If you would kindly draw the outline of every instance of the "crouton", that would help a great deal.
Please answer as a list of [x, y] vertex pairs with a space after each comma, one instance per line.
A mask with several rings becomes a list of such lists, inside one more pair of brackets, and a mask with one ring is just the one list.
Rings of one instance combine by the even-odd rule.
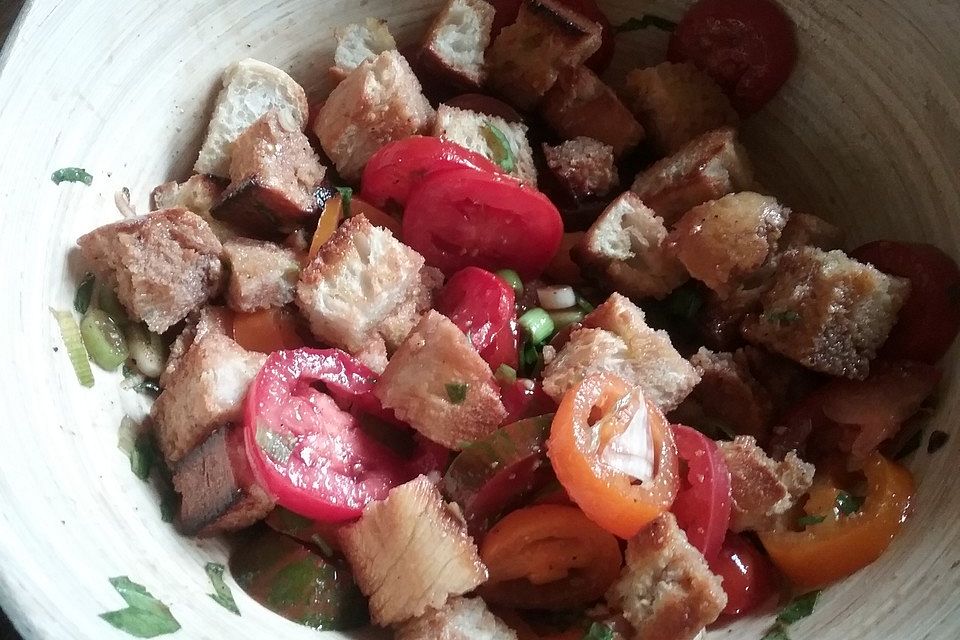
[[276, 504], [256, 482], [246, 456], [242, 425], [219, 428], [204, 443], [185, 456], [176, 467], [173, 474], [173, 486], [182, 498], [177, 520], [179, 529], [185, 534], [208, 537], [242, 529], [264, 518]]
[[444, 277], [442, 272], [434, 267], [424, 266], [420, 271], [419, 283], [413, 288], [408, 296], [397, 308], [395, 312], [385, 318], [379, 327], [379, 331], [384, 340], [387, 351], [392, 354], [400, 345], [419, 322], [424, 313], [433, 307], [434, 298], [444, 282]]
[[171, 343], [165, 368], [159, 379], [160, 387], [166, 387], [183, 358], [193, 343], [200, 340], [209, 333], [213, 333], [227, 337], [233, 337], [233, 313], [228, 308], [212, 305], [207, 305], [198, 312], [190, 314], [183, 329]]
[[730, 127], [724, 127], [703, 134], [688, 142], [672, 155], [658, 161], [637, 176], [631, 189], [670, 226], [686, 212], [696, 206], [737, 191], [750, 189], [753, 185], [753, 173], [746, 151], [736, 139], [736, 130]]
[[246, 351], [230, 338], [214, 333], [209, 333], [200, 340], [195, 341], [181, 361], [152, 408], [151, 415], [154, 420], [159, 448], [169, 465], [173, 466], [218, 428], [239, 419], [242, 412], [242, 402], [250, 383], [266, 359], [265, 355]]
[[750, 192], [741, 192], [699, 205], [687, 212], [677, 223], [667, 239], [667, 243], [691, 276], [703, 282], [722, 298], [727, 297], [750, 276], [756, 273], [776, 250], [778, 240], [789, 215], [789, 210], [785, 209], [773, 198]]
[[739, 350], [734, 353], [716, 353], [702, 347], [690, 360], [701, 380], [691, 393], [690, 399], [696, 402], [705, 415], [726, 425], [738, 434], [749, 435], [763, 440], [768, 433], [774, 413], [773, 400], [765, 387], [754, 377], [745, 354]]
[[227, 292], [227, 303], [230, 308], [242, 312], [250, 312], [266, 308], [283, 306], [293, 301], [296, 286], [300, 272], [300, 266], [294, 251], [272, 243], [242, 238], [226, 241], [223, 246], [225, 258], [230, 268], [230, 273]]
[[198, 216], [183, 208], [163, 210], [103, 226], [80, 237], [77, 242], [84, 257], [99, 277], [115, 289], [119, 300], [132, 318], [144, 322], [153, 333], [162, 333], [202, 306], [221, 289], [223, 278], [221, 259], [222, 245], [206, 223]]
[[490, 612], [481, 598], [465, 598], [457, 597], [449, 600], [443, 608], [431, 610], [422, 616], [408, 621], [396, 630], [395, 640], [517, 640], [517, 634], [502, 621]]
[[569, 340], [544, 369], [542, 389], [558, 403], [565, 392], [589, 374], [599, 372], [613, 373], [642, 388], [647, 397], [666, 413], [679, 405], [697, 383], [699, 378], [692, 366], [674, 349], [666, 332], [653, 330], [646, 324], [643, 312], [622, 295], [614, 294], [584, 319], [584, 327], [573, 332]]
[[282, 237], [300, 222], [316, 213], [319, 205], [318, 192], [326, 172], [304, 133], [293, 123], [284, 122], [281, 112], [272, 109], [243, 132], [234, 142], [230, 167], [231, 184], [211, 211], [215, 217], [244, 229], [250, 235], [266, 238]]
[[391, 490], [386, 499], [368, 504], [359, 520], [341, 529], [340, 540], [343, 552], [351, 565], [356, 583], [369, 600], [371, 620], [381, 626], [398, 623], [423, 615], [430, 609], [441, 609], [450, 597], [461, 595], [472, 590], [487, 579], [487, 569], [479, 558], [478, 551], [462, 520], [450, 510], [435, 487], [425, 477], [421, 476]]
[[811, 486], [815, 470], [814, 466], [799, 459], [794, 452], [788, 453], [782, 462], [777, 462], [766, 455], [752, 436], [738, 436], [733, 442], [719, 442], [720, 451], [730, 472], [732, 508], [730, 529], [736, 532], [748, 530], [765, 531], [775, 528], [780, 517], [792, 508]]
[[212, 176], [196, 174], [181, 184], [174, 181], [164, 183], [158, 186], [151, 192], [152, 210], [156, 210], [176, 208], [184, 208], [201, 216], [209, 213], [221, 196], [225, 187], [225, 182]]
[[610, 204], [571, 252], [573, 258], [586, 274], [601, 284], [632, 298], [652, 297], [662, 299], [688, 279], [686, 269], [665, 247], [667, 232], [662, 220], [633, 193], [627, 191]]
[[690, 545], [672, 513], [665, 513], [628, 542], [625, 555], [626, 565], [621, 575], [608, 591], [606, 601], [611, 608], [621, 611], [634, 630], [634, 638], [645, 640], [693, 640], [702, 629], [716, 620], [726, 605], [727, 597], [722, 587], [722, 580], [711, 572], [702, 554]]
[[495, 11], [492, 5], [483, 0], [448, 0], [435, 18], [428, 31], [419, 53], [418, 62], [428, 74], [453, 86], [465, 90], [478, 90], [485, 81], [484, 53], [489, 45], [492, 25]]
[[435, 311], [428, 311], [393, 356], [378, 382], [375, 393], [385, 408], [393, 409], [398, 417], [429, 439], [456, 450], [493, 432], [506, 416], [491, 370], [475, 350], [470, 341], [450, 320]]
[[711, 78], [691, 64], [665, 62], [653, 67], [634, 70], [627, 75], [624, 95], [626, 103], [661, 152], [671, 154], [679, 150], [685, 144], [703, 133], [727, 125], [736, 125], [739, 119], [728, 99], [719, 86]]
[[539, 109], [542, 116], [549, 126], [563, 138], [586, 136], [612, 146], [615, 157], [619, 158], [637, 146], [645, 137], [644, 129], [612, 89], [587, 67], [577, 66], [562, 70], [553, 86], [544, 97]]
[[515, 23], [502, 30], [488, 51], [489, 86], [519, 109], [533, 108], [553, 86], [561, 70], [581, 66], [601, 46], [601, 26], [554, 0], [523, 0]]
[[223, 75], [223, 87], [218, 96], [204, 142], [194, 169], [196, 173], [227, 177], [229, 172], [234, 141], [254, 122], [273, 108], [282, 114], [283, 120], [302, 130], [306, 125], [308, 117], [308, 104], [304, 90], [288, 74], [268, 64], [252, 59], [244, 59], [230, 66]]
[[812, 214], [793, 212], [782, 232], [779, 247], [783, 251], [809, 246], [815, 247], [827, 251], [838, 249], [843, 249], [845, 242], [845, 234], [844, 230]]
[[354, 23], [335, 29], [334, 33], [337, 44], [334, 54], [334, 65], [330, 70], [332, 78], [339, 82], [364, 62], [374, 60], [380, 53], [397, 49], [397, 43], [388, 28], [387, 20], [369, 17], [362, 24]]
[[824, 252], [818, 249], [808, 247], [785, 252], [780, 258], [772, 284], [761, 298], [761, 312], [748, 314], [742, 325], [742, 333], [747, 340], [787, 357], [813, 370], [837, 376], [862, 379], [869, 373], [869, 362], [886, 339], [897, 318], [897, 314], [910, 290], [909, 281], [884, 274], [871, 266], [857, 262], [840, 251]]
[[394, 238], [388, 230], [371, 225], [363, 215], [348, 218], [320, 249], [316, 257], [301, 273], [296, 295], [298, 306], [309, 321], [312, 332], [321, 341], [353, 353], [361, 350], [377, 337], [386, 338], [385, 331], [393, 337], [395, 332], [384, 329], [384, 323], [404, 311], [403, 306], [420, 291], [423, 257]]
[[373, 371], [378, 374], [382, 374], [388, 363], [388, 354], [386, 344], [382, 337], [377, 337], [361, 350], [354, 355], [356, 359]]
[[341, 177], [350, 182], [357, 182], [366, 163], [373, 154], [387, 143], [426, 131], [432, 124], [434, 111], [422, 93], [420, 83], [405, 58], [395, 51], [385, 51], [372, 60], [363, 62], [333, 89], [318, 114], [314, 127], [314, 131], [328, 157], [334, 162]]
[[500, 117], [488, 115], [443, 104], [438, 109], [433, 135], [456, 143], [490, 159], [504, 170], [527, 184], [537, 186], [537, 173], [534, 163], [532, 150], [527, 139], [527, 127], [521, 122], [510, 123]]
[[592, 138], [578, 137], [555, 146], [543, 144], [543, 149], [548, 167], [559, 182], [574, 199], [581, 199], [605, 196], [620, 183], [614, 159], [613, 148]]

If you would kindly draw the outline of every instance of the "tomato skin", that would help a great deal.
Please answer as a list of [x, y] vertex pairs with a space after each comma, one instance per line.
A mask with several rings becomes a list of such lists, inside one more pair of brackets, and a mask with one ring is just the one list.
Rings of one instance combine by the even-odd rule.
[[797, 53], [796, 35], [793, 23], [783, 10], [771, 0], [701, 0], [690, 8], [680, 21], [670, 40], [667, 58], [673, 62], [691, 62], [715, 80], [725, 91], [736, 109], [743, 115], [755, 112], [772, 99], [789, 77], [796, 63]]
[[544, 271], [558, 250], [563, 237], [563, 225], [558, 210], [544, 195], [509, 178], [468, 169], [456, 169], [430, 175], [412, 191], [405, 210], [403, 222], [403, 241], [420, 253], [429, 265], [439, 268], [448, 275], [469, 266], [477, 266], [488, 270], [513, 269], [526, 281], [534, 279]]
[[403, 207], [416, 185], [435, 173], [451, 169], [464, 168], [499, 174], [499, 167], [490, 160], [459, 145], [433, 137], [412, 136], [388, 144], [377, 151], [365, 166], [361, 181], [361, 197], [367, 202], [381, 209], [393, 204]]
[[541, 382], [527, 379], [519, 379], [513, 382], [501, 385], [501, 399], [508, 414], [503, 423], [508, 424], [524, 419], [555, 412], [557, 407], [556, 403], [543, 391]]
[[687, 472], [685, 478], [681, 473], [681, 486], [671, 509], [692, 545], [702, 552], [708, 562], [719, 553], [730, 522], [731, 512], [731, 483], [729, 470], [715, 442], [698, 431], [683, 425], [672, 425], [673, 432], [680, 460], [686, 464]]
[[748, 613], [767, 601], [774, 593], [777, 585], [776, 572], [769, 560], [751, 543], [743, 536], [731, 533], [726, 538], [716, 557], [709, 563], [711, 571], [721, 577], [728, 602], [722, 613], [723, 616], [734, 617]]
[[849, 254], [859, 261], [868, 263], [885, 273], [910, 279], [911, 293], [898, 314], [898, 321], [880, 352], [880, 356], [896, 359], [908, 359], [934, 363], [944, 355], [960, 331], [960, 268], [952, 258], [938, 248], [928, 244], [891, 241], [875, 241], [858, 248]]

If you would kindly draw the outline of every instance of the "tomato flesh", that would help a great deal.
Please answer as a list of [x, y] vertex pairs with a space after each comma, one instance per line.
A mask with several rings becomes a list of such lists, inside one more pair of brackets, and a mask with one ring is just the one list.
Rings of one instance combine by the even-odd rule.
[[891, 241], [878, 241], [863, 245], [852, 252], [851, 256], [860, 261], [869, 263], [885, 273], [910, 279], [911, 293], [899, 313], [897, 322], [881, 351], [882, 356], [895, 359], [908, 359], [934, 363], [943, 356], [960, 331], [960, 269], [952, 258], [936, 247], [926, 244]]
[[730, 617], [740, 616], [753, 610], [768, 600], [774, 592], [777, 583], [775, 571], [770, 561], [752, 544], [743, 536], [731, 533], [726, 538], [716, 557], [710, 563], [710, 569], [723, 579], [722, 585], [729, 601], [721, 614]]
[[509, 424], [515, 421], [554, 412], [558, 406], [543, 390], [540, 382], [527, 379], [519, 379], [513, 382], [501, 384], [501, 399], [507, 412], [507, 417], [503, 423]]
[[690, 8], [680, 21], [670, 40], [667, 58], [673, 62], [690, 62], [712, 77], [727, 93], [736, 109], [743, 114], [753, 113], [772, 99], [789, 77], [796, 63], [797, 47], [794, 26], [791, 20], [779, 6], [770, 0], [701, 0]]
[[509, 178], [467, 169], [456, 169], [430, 175], [412, 191], [404, 213], [403, 234], [404, 241], [423, 256], [427, 263], [449, 275], [471, 265], [494, 271], [508, 268], [516, 270], [525, 281], [540, 276], [561, 245], [563, 226], [558, 210], [544, 195]]
[[386, 208], [390, 205], [404, 207], [412, 190], [419, 183], [435, 173], [457, 168], [467, 168], [477, 171], [499, 173], [499, 167], [490, 160], [459, 145], [433, 137], [413, 136], [387, 144], [375, 153], [364, 168], [361, 181], [361, 197], [375, 207]]

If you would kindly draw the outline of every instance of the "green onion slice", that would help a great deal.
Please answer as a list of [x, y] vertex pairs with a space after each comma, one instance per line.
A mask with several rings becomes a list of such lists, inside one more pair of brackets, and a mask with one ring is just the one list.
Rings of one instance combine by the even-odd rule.
[[94, 379], [87, 352], [83, 342], [80, 329], [73, 315], [68, 311], [51, 310], [59, 326], [61, 337], [67, 350], [68, 356], [77, 378], [81, 385], [87, 387], [93, 387]]
[[544, 342], [554, 333], [555, 329], [554, 321], [546, 311], [540, 308], [533, 308], [526, 312], [518, 319], [518, 323], [524, 330], [534, 344], [540, 344]]
[[80, 322], [80, 331], [83, 342], [93, 361], [104, 370], [111, 371], [115, 370], [128, 358], [128, 351], [126, 341], [121, 330], [110, 316], [101, 309], [90, 309]]

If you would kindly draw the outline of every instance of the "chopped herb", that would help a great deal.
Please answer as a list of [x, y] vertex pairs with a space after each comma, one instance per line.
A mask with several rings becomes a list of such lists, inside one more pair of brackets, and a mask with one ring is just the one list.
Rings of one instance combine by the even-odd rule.
[[488, 122], [481, 127], [481, 133], [492, 154], [492, 159], [504, 172], [511, 173], [516, 167], [516, 159], [507, 137], [499, 128]]
[[502, 363], [496, 370], [495, 375], [496, 379], [504, 383], [509, 384], [516, 382], [517, 378], [517, 371], [512, 367]]
[[805, 527], [818, 524], [823, 522], [827, 517], [823, 515], [806, 515], [799, 518], [798, 521], [799, 526]]
[[942, 448], [947, 442], [949, 438], [949, 434], [941, 430], [936, 430], [931, 433], [928, 441], [927, 448], [928, 454], [933, 454]]
[[453, 382], [445, 384], [445, 387], [448, 399], [452, 404], [457, 405], [462, 404], [465, 400], [467, 395], [468, 387], [467, 383], [457, 382]]
[[154, 441], [150, 433], [144, 432], [139, 435], [136, 440], [134, 446], [129, 455], [131, 469], [136, 476], [142, 480], [147, 480], [155, 463], [159, 457]]
[[790, 640], [785, 627], [781, 625], [776, 625], [768, 631], [760, 640]]
[[864, 498], [854, 496], [845, 491], [839, 491], [836, 497], [835, 505], [839, 512], [845, 515], [851, 515], [859, 511], [863, 504]]
[[100, 614], [101, 618], [116, 628], [138, 638], [150, 638], [176, 632], [181, 628], [167, 606], [151, 595], [143, 586], [132, 581], [126, 576], [110, 578], [110, 582], [127, 604], [127, 608]]
[[77, 288], [74, 299], [74, 308], [76, 312], [82, 315], [86, 313], [90, 305], [94, 290], [95, 282], [95, 278], [93, 274], [87, 273]]
[[775, 323], [781, 325], [787, 325], [792, 324], [800, 320], [800, 315], [796, 311], [790, 310], [786, 310], [784, 311], [778, 311], [765, 314], [765, 316], [768, 322]]
[[684, 320], [692, 320], [696, 317], [703, 305], [703, 297], [697, 289], [689, 286], [685, 286], [678, 289], [670, 294], [664, 302], [666, 310], [672, 316]]
[[150, 379], [145, 379], [133, 388], [138, 392], [156, 398], [162, 392], [157, 381]]
[[294, 447], [296, 443], [296, 437], [292, 434], [279, 434], [273, 431], [262, 424], [258, 426], [256, 433], [256, 441], [261, 450], [274, 462], [281, 465], [286, 464], [293, 453]]
[[81, 336], [80, 328], [72, 314], [68, 311], [51, 310], [58, 324], [61, 336], [67, 351], [68, 356], [77, 378], [82, 386], [89, 387], [94, 386], [94, 379], [87, 352]]
[[353, 194], [352, 188], [348, 187], [335, 187], [340, 196], [343, 214], [344, 219], [351, 217], [351, 206]]
[[643, 30], [652, 27], [663, 31], [672, 32], [676, 29], [677, 23], [668, 19], [653, 15], [645, 14], [638, 18], [634, 17], [627, 20], [614, 28], [614, 34]]
[[80, 182], [88, 186], [92, 184], [93, 179], [92, 175], [82, 168], [72, 167], [68, 167], [55, 170], [51, 176], [52, 181], [58, 185], [63, 182]]
[[535, 378], [538, 374], [543, 364], [542, 355], [539, 346], [531, 340], [524, 339], [520, 351], [520, 371], [525, 375], [522, 377]]
[[786, 625], [794, 624], [800, 620], [810, 616], [813, 612], [822, 592], [818, 590], [803, 595], [796, 598], [783, 609], [777, 616], [777, 622]]
[[226, 609], [240, 616], [240, 612], [236, 604], [229, 587], [224, 580], [224, 573], [225, 569], [224, 565], [216, 563], [208, 562], [205, 566], [205, 571], [214, 589], [214, 593], [208, 594], [212, 599]]
[[613, 640], [614, 636], [613, 631], [609, 626], [599, 623], [593, 622], [583, 637], [583, 640]]

